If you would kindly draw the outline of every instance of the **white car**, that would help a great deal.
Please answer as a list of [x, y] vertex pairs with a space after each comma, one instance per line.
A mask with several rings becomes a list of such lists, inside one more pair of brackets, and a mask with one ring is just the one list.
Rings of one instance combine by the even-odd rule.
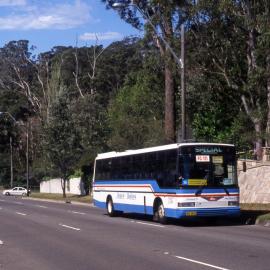
[[[10, 195], [26, 196], [27, 194], [27, 189], [26, 189], [22, 187], [14, 187], [14, 188], [6, 190], [3, 191], [3, 195], [9, 196]], [[30, 194], [30, 191], [29, 192]]]

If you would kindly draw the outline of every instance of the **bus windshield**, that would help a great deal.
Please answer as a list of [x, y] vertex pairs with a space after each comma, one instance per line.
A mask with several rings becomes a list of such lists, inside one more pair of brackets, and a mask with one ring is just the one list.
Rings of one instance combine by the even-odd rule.
[[231, 186], [237, 186], [236, 156], [235, 155], [234, 148], [230, 147], [215, 147], [203, 146], [201, 147], [190, 147], [186, 149], [182, 149], [179, 160], [180, 162], [181, 182], [181, 186], [201, 186], [216, 187], [220, 186], [224, 187]]

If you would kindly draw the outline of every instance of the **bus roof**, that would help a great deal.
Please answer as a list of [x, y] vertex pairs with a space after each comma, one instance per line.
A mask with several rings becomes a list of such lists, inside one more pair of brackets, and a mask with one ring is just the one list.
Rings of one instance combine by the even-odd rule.
[[127, 150], [122, 152], [118, 152], [114, 151], [105, 153], [98, 154], [96, 159], [103, 159], [115, 157], [132, 155], [144, 153], [160, 151], [174, 149], [176, 149], [182, 146], [197, 146], [201, 145], [218, 146], [227, 146], [232, 147], [235, 145], [231, 144], [211, 143], [177, 143], [173, 144], [159, 146], [146, 148], [134, 150]]

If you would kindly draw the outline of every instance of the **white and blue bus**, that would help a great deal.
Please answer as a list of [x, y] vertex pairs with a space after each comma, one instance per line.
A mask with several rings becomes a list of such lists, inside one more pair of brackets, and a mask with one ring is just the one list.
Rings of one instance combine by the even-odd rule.
[[239, 191], [237, 179], [236, 157], [235, 146], [227, 144], [199, 143], [180, 143], [136, 150], [129, 150], [122, 152], [112, 152], [100, 154], [96, 157], [93, 181], [93, 197], [95, 206], [107, 209], [109, 217], [121, 212], [138, 213], [153, 215], [154, 219], [162, 223], [166, 223], [166, 218], [201, 217], [232, 216], [240, 214], [239, 201]]

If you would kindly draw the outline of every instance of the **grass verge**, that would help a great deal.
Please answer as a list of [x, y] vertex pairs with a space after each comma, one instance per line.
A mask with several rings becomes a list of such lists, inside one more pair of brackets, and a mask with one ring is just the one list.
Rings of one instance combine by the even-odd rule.
[[75, 201], [73, 202], [90, 203], [88, 204], [92, 203], [92, 198], [90, 195], [82, 196], [84, 195], [67, 194], [65, 199], [64, 199], [62, 194], [41, 193], [37, 192], [32, 192], [30, 195], [31, 198], [44, 199], [50, 200], [54, 200], [66, 202], [66, 201], [70, 202]]
[[270, 204], [259, 204], [253, 203], [251, 204], [240, 204], [241, 212], [241, 217], [245, 222], [245, 224], [255, 224], [266, 225], [270, 224]]
[[256, 224], [262, 224], [264, 225], [269, 224], [270, 226], [270, 213], [267, 213], [267, 214], [259, 216], [256, 221]]

